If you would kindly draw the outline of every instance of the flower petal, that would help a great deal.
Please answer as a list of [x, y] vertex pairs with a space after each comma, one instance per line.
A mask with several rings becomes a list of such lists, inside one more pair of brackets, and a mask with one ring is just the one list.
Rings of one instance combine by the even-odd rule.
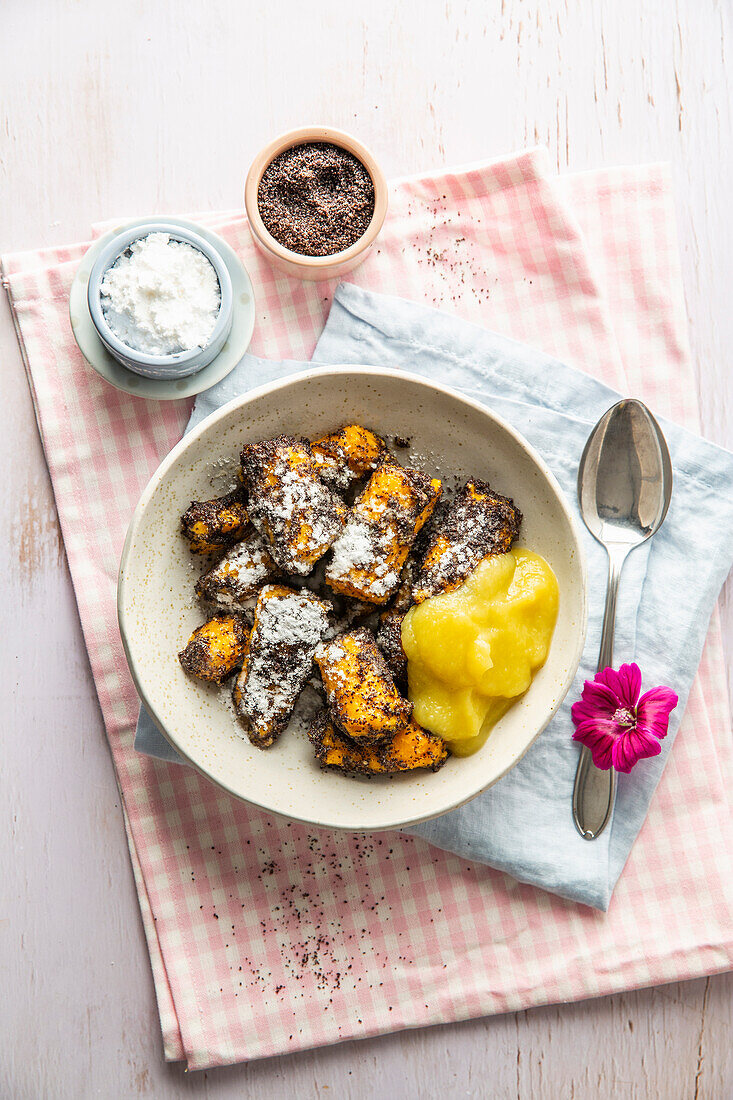
[[597, 675], [596, 680], [604, 683], [619, 701], [620, 705], [631, 710], [637, 705], [642, 680], [641, 672], [637, 663], [622, 664], [618, 670], [608, 667], [600, 671]]
[[573, 739], [591, 748], [603, 741], [608, 740], [612, 742], [619, 735], [620, 729], [618, 724], [608, 719], [600, 719], [594, 718], [590, 720], [585, 720], [580, 723], [573, 734]]
[[592, 721], [598, 718], [601, 720], [612, 720], [612, 716], [605, 712], [602, 715], [597, 708], [582, 700], [574, 703], [571, 708], [571, 715], [573, 722], [577, 725], [582, 721]]
[[677, 706], [678, 696], [667, 687], [661, 686], [648, 690], [639, 700], [637, 711], [638, 716], [637, 725], [646, 729], [657, 738], [663, 738], [667, 735], [670, 713]]
[[612, 747], [612, 762], [613, 766], [618, 772], [629, 773], [637, 760], [630, 746], [629, 740], [627, 736], [623, 736], [615, 741]]
[[645, 735], [640, 735], [638, 730], [630, 728], [620, 737], [615, 740], [612, 749], [612, 762], [615, 769], [621, 772], [629, 773], [638, 760], [660, 754], [661, 746], [658, 741], [651, 739]]
[[649, 731], [643, 727], [638, 726], [628, 731], [628, 735], [635, 754], [638, 759], [646, 758], [658, 755], [661, 751], [661, 745], [659, 741], [649, 733]]
[[618, 771], [628, 773], [631, 769], [636, 761], [632, 753], [629, 752], [627, 736], [623, 735], [614, 741], [611, 751], [611, 755], [613, 767]]
[[603, 770], [608, 770], [612, 765], [612, 749], [618, 734], [619, 727], [616, 723], [608, 719], [596, 719], [581, 722], [573, 735], [573, 739], [581, 743], [590, 749], [594, 765]]
[[611, 739], [606, 739], [602, 742], [595, 746], [591, 747], [591, 754], [594, 765], [601, 770], [609, 770], [612, 765], [612, 752], [615, 741]]
[[597, 681], [586, 680], [582, 692], [582, 702], [600, 715], [611, 718], [619, 706], [618, 697], [604, 684]]

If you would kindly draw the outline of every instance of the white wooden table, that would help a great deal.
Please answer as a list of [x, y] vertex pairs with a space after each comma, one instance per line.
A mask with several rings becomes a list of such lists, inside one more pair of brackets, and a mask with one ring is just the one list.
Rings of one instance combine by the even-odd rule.
[[[706, 436], [733, 447], [730, 179], [733, 16], [727, 0], [569, 2], [565, 0], [315, 2], [272, 0], [264, 5], [186, 0], [114, 4], [100, 0], [7, 0], [0, 18], [0, 251], [85, 239], [92, 221], [106, 216], [238, 207], [249, 159], [274, 132], [319, 119], [353, 131], [375, 149], [389, 175], [496, 155], [526, 144], [547, 143], [559, 169], [668, 158], [674, 166], [688, 308]], [[0, 691], [4, 713], [0, 798], [0, 1094], [18, 1098], [226, 1096], [277, 1097], [710, 1097], [733, 1096], [733, 981], [729, 975], [588, 1002], [391, 1036], [199, 1075], [164, 1066], [149, 967], [125, 844], [117, 792], [82, 638], [47, 475], [6, 303], [0, 313], [3, 430], [0, 434], [0, 492], [5, 536], [0, 544], [0, 575], [3, 579]], [[723, 606], [730, 674], [733, 683], [733, 591]]]

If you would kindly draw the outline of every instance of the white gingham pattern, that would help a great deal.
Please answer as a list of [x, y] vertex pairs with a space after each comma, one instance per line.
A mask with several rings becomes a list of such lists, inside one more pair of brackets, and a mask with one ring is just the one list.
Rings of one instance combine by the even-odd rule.
[[[139, 756], [132, 749], [137, 700], [124, 660], [114, 613], [117, 564], [129, 516], [152, 470], [181, 435], [190, 405], [156, 405], [113, 391], [86, 367], [73, 341], [67, 315], [68, 290], [84, 245], [6, 257], [3, 264], [53, 482], [86, 641], [119, 779], [131, 855], [152, 962], [167, 1058], [202, 1068], [393, 1030], [595, 995], [728, 969], [733, 958], [731, 831], [727, 793], [733, 778], [733, 755], [719, 629], [715, 618], [681, 729], [648, 816], [606, 915], [564, 901], [401, 834], [333, 835], [283, 823], [233, 801], [192, 771]], [[619, 388], [638, 392], [663, 414], [697, 429], [695, 390], [685, 333], [673, 212], [668, 179], [661, 168], [623, 169], [554, 180], [541, 150], [501, 161], [400, 183], [392, 188], [390, 213], [374, 253], [350, 278], [359, 285], [423, 301], [541, 348]], [[242, 255], [255, 284], [258, 320], [251, 351], [272, 358], [309, 358], [329, 306], [333, 284], [301, 284], [277, 275], [253, 249], [245, 222], [233, 215], [206, 218]]]

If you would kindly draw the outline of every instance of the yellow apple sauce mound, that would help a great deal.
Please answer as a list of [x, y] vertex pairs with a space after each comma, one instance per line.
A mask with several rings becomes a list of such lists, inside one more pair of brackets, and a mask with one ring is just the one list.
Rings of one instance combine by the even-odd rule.
[[546, 662], [557, 616], [559, 596], [556, 576], [547, 562], [538, 554], [517, 547], [510, 552], [485, 558], [458, 590], [435, 595], [409, 610], [402, 625], [402, 644], [408, 660], [409, 698], [414, 706], [414, 717], [419, 724], [445, 739], [454, 755], [468, 756], [483, 746], [491, 729], [517, 698], [529, 688], [533, 675]]

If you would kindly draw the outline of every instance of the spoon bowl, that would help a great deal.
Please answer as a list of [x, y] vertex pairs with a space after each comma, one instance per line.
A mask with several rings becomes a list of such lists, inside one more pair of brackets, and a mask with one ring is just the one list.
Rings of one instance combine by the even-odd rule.
[[598, 423], [588, 439], [580, 461], [578, 480], [578, 492], [581, 514], [591, 534], [604, 545], [627, 545], [630, 549], [644, 542], [658, 530], [667, 513], [672, 493], [672, 466], [667, 445], [658, 423], [645, 405], [638, 400], [626, 399], [611, 407]]

